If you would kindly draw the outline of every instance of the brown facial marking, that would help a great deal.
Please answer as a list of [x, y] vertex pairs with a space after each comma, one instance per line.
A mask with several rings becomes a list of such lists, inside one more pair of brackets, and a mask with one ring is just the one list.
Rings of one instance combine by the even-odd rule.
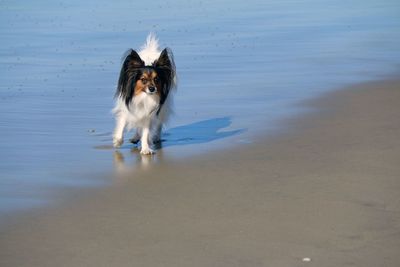
[[157, 89], [157, 94], [160, 94], [161, 85], [161, 81], [158, 78], [157, 72], [153, 69], [145, 69], [142, 74], [136, 82], [135, 86], [134, 95], [138, 95], [143, 92], [146, 92], [147, 88], [150, 87], [156, 87]]

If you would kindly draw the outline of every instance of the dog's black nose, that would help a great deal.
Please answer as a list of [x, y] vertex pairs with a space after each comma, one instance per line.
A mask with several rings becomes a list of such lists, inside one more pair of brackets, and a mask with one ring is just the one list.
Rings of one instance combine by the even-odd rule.
[[149, 92], [153, 93], [157, 90], [156, 89], [155, 87], [149, 87]]

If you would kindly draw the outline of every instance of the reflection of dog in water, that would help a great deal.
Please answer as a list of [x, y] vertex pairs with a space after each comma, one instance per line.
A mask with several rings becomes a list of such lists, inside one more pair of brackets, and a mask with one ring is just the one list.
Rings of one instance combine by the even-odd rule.
[[116, 118], [116, 125], [113, 136], [113, 143], [114, 147], [119, 147], [123, 142], [123, 134], [125, 128], [129, 129], [136, 128], [136, 133], [131, 142], [136, 143], [141, 142], [141, 154], [153, 154], [152, 145], [160, 142], [162, 126], [166, 121], [171, 113], [172, 99], [171, 90], [176, 88], [176, 71], [172, 53], [170, 49], [166, 48], [160, 52], [158, 46], [158, 42], [156, 38], [150, 34], [145, 45], [139, 53], [132, 49], [128, 50], [121, 69], [116, 96], [116, 105], [113, 111]]
[[143, 157], [139, 156], [137, 149], [132, 148], [129, 153], [124, 153], [124, 154], [117, 150], [114, 151], [113, 156], [113, 161], [115, 170], [118, 175], [122, 175], [130, 174], [134, 171], [138, 170], [138, 168], [144, 170], [151, 166], [155, 163], [160, 163], [163, 159], [163, 155], [162, 151], [157, 157]]

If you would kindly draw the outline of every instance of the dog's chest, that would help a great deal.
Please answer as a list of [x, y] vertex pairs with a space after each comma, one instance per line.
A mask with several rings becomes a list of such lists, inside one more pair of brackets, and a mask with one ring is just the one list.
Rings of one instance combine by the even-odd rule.
[[159, 97], [155, 95], [150, 95], [143, 93], [133, 99], [132, 108], [131, 110], [133, 115], [139, 120], [151, 117], [151, 116], [155, 115], [158, 109], [159, 105]]

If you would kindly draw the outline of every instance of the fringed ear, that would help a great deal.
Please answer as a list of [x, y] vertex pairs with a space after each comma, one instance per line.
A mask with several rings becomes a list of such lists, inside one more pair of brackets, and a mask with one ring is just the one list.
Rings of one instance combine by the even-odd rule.
[[115, 96], [123, 98], [125, 101], [126, 106], [128, 106], [133, 97], [134, 93], [134, 88], [137, 76], [140, 70], [140, 69], [144, 67], [144, 63], [136, 51], [129, 49], [126, 54], [128, 54], [125, 59], [122, 65], [118, 82], [118, 86], [117, 91]]
[[153, 66], [157, 71], [161, 77], [161, 80], [163, 84], [161, 99], [161, 103], [162, 105], [165, 101], [167, 97], [170, 90], [175, 84], [176, 69], [172, 52], [169, 48], [165, 48], [161, 53], [159, 57], [153, 64]]

